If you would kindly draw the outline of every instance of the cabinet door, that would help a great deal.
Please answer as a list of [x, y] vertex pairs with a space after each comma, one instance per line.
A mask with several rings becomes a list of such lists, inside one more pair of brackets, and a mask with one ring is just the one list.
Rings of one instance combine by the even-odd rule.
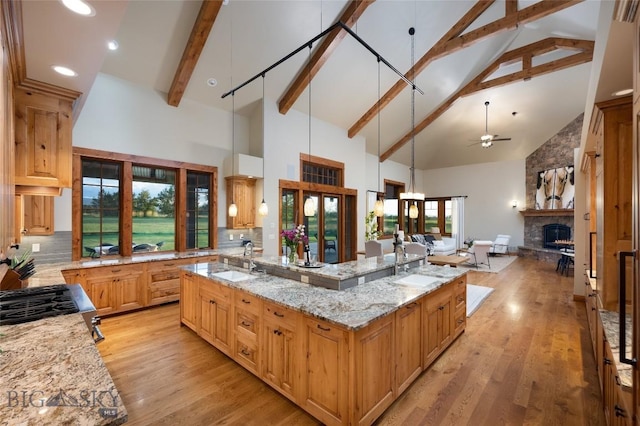
[[200, 327], [198, 332], [200, 336], [221, 351], [229, 355], [231, 354], [231, 336], [232, 332], [231, 317], [231, 305], [212, 293], [201, 290], [200, 291]]
[[337, 423], [346, 423], [346, 417], [348, 402], [348, 336], [347, 332], [335, 326], [310, 318], [305, 318], [305, 326], [303, 336], [303, 350], [306, 354], [304, 369], [302, 390], [303, 394], [301, 404], [306, 410], [326, 424]]
[[236, 229], [251, 228], [255, 226], [255, 179], [240, 177], [226, 177], [227, 201], [227, 207], [234, 201], [238, 210], [237, 217], [231, 217], [227, 215], [227, 228]]
[[452, 301], [451, 290], [448, 288], [444, 288], [427, 296], [425, 321], [424, 332], [424, 363], [423, 368], [427, 368], [450, 343], [453, 337], [452, 306]]
[[144, 306], [144, 297], [142, 289], [143, 284], [141, 281], [142, 273], [137, 273], [139, 274], [119, 277], [114, 280], [117, 287], [117, 309], [120, 311], [130, 310], [140, 308]]
[[420, 374], [422, 370], [422, 302], [418, 301], [399, 309], [396, 313], [396, 375], [396, 394], [402, 393], [415, 379]]
[[41, 186], [63, 188], [71, 187], [72, 144], [71, 140], [72, 118], [72, 102], [49, 95], [45, 95], [16, 88], [15, 93], [15, 185]]
[[115, 292], [116, 292], [113, 280], [108, 277], [87, 278], [87, 286], [88, 286], [93, 304], [97, 311], [98, 316], [116, 312], [117, 310], [117, 298]]
[[263, 361], [262, 376], [265, 381], [273, 386], [290, 399], [296, 401], [297, 380], [296, 375], [296, 358], [299, 353], [296, 335], [296, 324], [299, 314], [290, 310], [265, 302], [263, 310], [263, 336], [262, 340], [263, 350], [262, 357]]
[[53, 209], [54, 198], [50, 196], [28, 195], [24, 195], [22, 200], [23, 216], [23, 227], [25, 235], [53, 235], [54, 231], [53, 220], [54, 220]]
[[197, 278], [193, 273], [184, 271], [181, 273], [180, 284], [180, 307], [181, 323], [187, 326], [197, 332], [199, 327], [199, 323], [197, 314], [200, 301], [198, 291], [198, 285]]
[[354, 361], [355, 366], [356, 402], [356, 412], [351, 424], [370, 424], [394, 401], [394, 357], [393, 350], [394, 346], [395, 330], [393, 316], [391, 315], [377, 321], [363, 329], [358, 331], [355, 338]]

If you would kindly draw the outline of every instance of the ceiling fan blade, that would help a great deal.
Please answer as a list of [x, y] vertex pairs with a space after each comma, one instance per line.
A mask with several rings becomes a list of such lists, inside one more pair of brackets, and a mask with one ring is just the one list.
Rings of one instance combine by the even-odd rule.
[[509, 141], [512, 139], [510, 138], [495, 138], [491, 140], [494, 142], [497, 141]]

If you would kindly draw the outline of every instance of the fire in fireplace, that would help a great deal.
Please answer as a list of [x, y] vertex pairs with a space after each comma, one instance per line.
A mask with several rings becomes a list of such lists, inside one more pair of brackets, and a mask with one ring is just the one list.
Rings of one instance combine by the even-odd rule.
[[561, 224], [548, 224], [543, 226], [543, 248], [559, 249], [561, 247], [554, 242], [557, 240], [571, 240], [571, 229], [569, 226]]

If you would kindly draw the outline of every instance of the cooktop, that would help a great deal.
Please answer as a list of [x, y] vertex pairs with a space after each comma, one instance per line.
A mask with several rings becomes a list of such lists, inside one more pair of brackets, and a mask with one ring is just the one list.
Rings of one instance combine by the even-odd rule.
[[62, 284], [60, 285], [54, 285], [38, 287], [31, 287], [14, 290], [0, 291], [0, 325], [10, 325], [33, 321], [44, 318], [80, 312], [67, 285]]

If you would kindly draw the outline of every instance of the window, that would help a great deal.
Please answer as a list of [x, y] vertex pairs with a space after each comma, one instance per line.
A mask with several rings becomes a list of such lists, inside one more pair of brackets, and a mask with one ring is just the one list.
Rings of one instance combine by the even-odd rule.
[[74, 155], [73, 213], [72, 260], [78, 260], [83, 257], [116, 255], [127, 256], [150, 251], [184, 251], [190, 249], [215, 247], [217, 220], [215, 212], [216, 196], [217, 168], [208, 166], [99, 151], [76, 147], [72, 150]]
[[383, 235], [387, 235], [390, 236], [394, 234], [395, 230], [395, 224], [400, 223], [399, 218], [399, 199], [400, 193], [404, 191], [404, 184], [402, 183], [389, 181], [385, 180], [384, 212], [382, 229]]
[[432, 227], [438, 227], [438, 201], [425, 201], [424, 205], [425, 211], [425, 232], [429, 232]]
[[209, 246], [210, 223], [209, 219], [210, 205], [210, 177], [207, 173], [187, 172], [186, 217], [187, 231], [186, 240], [186, 249], [205, 248]]
[[132, 172], [133, 216], [132, 218], [133, 252], [143, 252], [161, 250], [175, 250], [175, 171], [168, 169], [133, 165]]
[[344, 163], [317, 157], [301, 154], [301, 182], [305, 182], [340, 187], [344, 186], [343, 174], [344, 168]]
[[119, 190], [121, 170], [120, 165], [116, 163], [94, 160], [90, 160], [82, 162], [82, 192], [81, 197], [82, 203], [82, 247], [85, 255], [94, 257], [103, 254], [117, 254], [119, 250], [120, 194]]
[[434, 198], [425, 200], [424, 205], [425, 212], [424, 215], [424, 226], [425, 232], [429, 232], [432, 227], [439, 227], [442, 235], [451, 236], [452, 232], [452, 212], [453, 204], [451, 198], [447, 197], [448, 198]]

